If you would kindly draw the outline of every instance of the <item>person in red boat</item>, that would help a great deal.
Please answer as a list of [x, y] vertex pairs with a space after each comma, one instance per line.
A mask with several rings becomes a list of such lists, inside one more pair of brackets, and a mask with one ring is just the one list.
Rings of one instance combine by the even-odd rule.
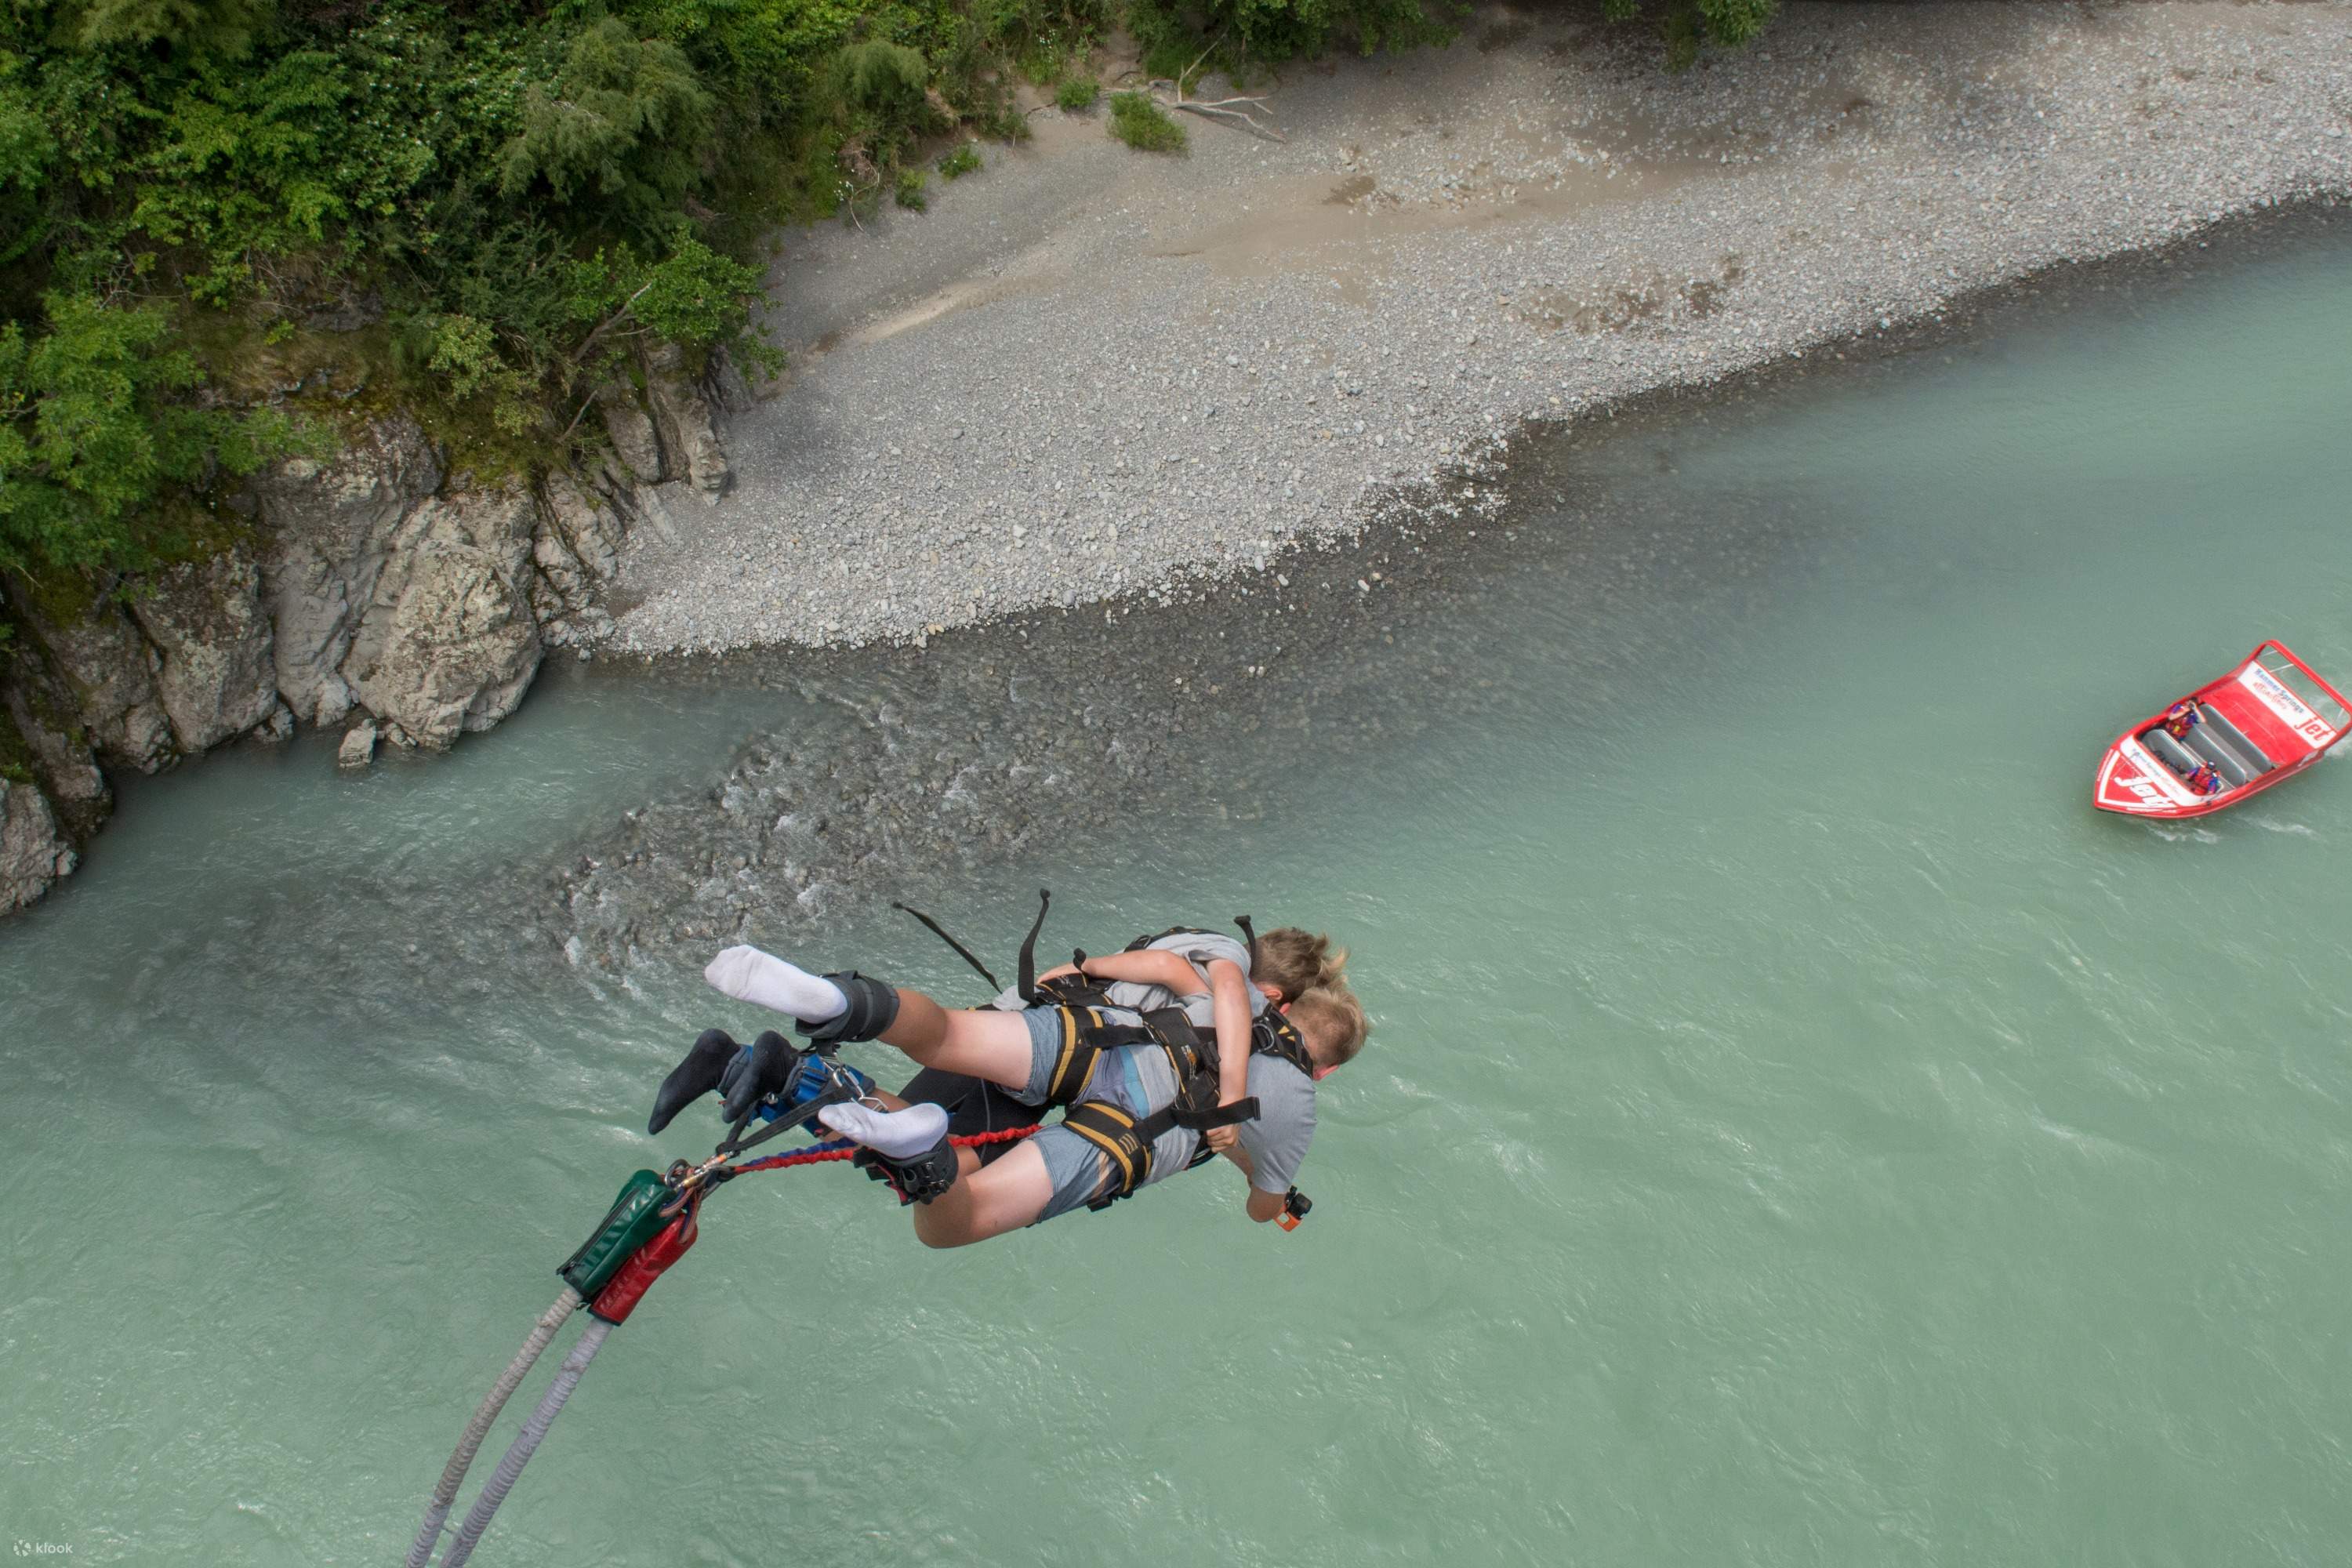
[[2161, 720], [2162, 727], [2176, 739], [2185, 738], [2191, 728], [2200, 722], [2200, 718], [2191, 700], [2181, 700], [2167, 710]]
[[2223, 789], [2223, 780], [2211, 763], [2200, 761], [2185, 781], [2196, 794], [2204, 796], [2218, 795]]

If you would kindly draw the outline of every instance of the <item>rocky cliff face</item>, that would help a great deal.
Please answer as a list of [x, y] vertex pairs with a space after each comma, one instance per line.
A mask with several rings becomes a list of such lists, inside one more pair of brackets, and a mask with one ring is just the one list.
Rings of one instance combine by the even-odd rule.
[[614, 573], [630, 521], [669, 484], [713, 497], [730, 481], [711, 389], [691, 383], [676, 359], [649, 361], [644, 389], [620, 385], [601, 400], [615, 454], [594, 476], [554, 475], [537, 486], [448, 473], [443, 457], [412, 420], [392, 418], [358, 432], [330, 460], [290, 459], [257, 479], [250, 494], [252, 528], [219, 555], [117, 585], [80, 615], [55, 615], [19, 594], [7, 605], [21, 635], [0, 652], [0, 913], [26, 905], [74, 868], [79, 845], [104, 820], [111, 803], [101, 768], [156, 772], [239, 736], [282, 741], [300, 723], [348, 727], [342, 761], [363, 763], [376, 741], [439, 749], [503, 719], [520, 704], [549, 646], [588, 641], [604, 621], [596, 596]]

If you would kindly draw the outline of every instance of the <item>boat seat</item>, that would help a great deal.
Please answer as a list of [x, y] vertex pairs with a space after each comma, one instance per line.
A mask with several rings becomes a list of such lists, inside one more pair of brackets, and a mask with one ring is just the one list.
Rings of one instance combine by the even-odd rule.
[[2158, 725], [2148, 730], [2139, 737], [2146, 747], [2185, 782], [2197, 766], [2197, 759]]
[[2258, 774], [2274, 771], [2277, 764], [2224, 715], [2213, 707], [2200, 702], [2196, 707], [2203, 725], [2210, 730], [2230, 746], [2231, 750]]
[[2191, 730], [2189, 735], [2179, 742], [2183, 748], [2197, 756], [2210, 762], [2221, 775], [2234, 785], [2250, 784], [2255, 775], [2251, 766], [2238, 756], [2218, 734], [2209, 731], [2201, 725]]

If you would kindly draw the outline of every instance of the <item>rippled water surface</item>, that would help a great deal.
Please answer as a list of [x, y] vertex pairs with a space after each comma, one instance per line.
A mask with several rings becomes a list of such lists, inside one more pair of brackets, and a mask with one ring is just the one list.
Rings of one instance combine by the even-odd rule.
[[[2347, 892], [2352, 776], [2331, 763], [2192, 832], [2095, 816], [2090, 770], [2126, 721], [2275, 634], [2325, 670], [2352, 672], [2352, 250], [2342, 235], [2000, 318], [1969, 346], [1528, 454], [1517, 508], [1440, 562], [1399, 546], [1390, 573], [1276, 636], [1234, 622], [1221, 669], [1179, 721], [1151, 694], [1148, 623], [744, 669], [565, 673], [509, 725], [436, 762], [334, 777], [321, 745], [247, 752], [129, 789], [87, 870], [50, 903], [0, 931], [0, 1167], [17, 1197], [1, 1307], [0, 1537], [71, 1547], [72, 1561], [317, 1564], [396, 1561], [465, 1415], [621, 1177], [698, 1147], [708, 1126], [638, 1132], [653, 1085], [698, 1026], [752, 1017], [705, 997], [692, 959], [732, 924], [834, 965], [969, 993], [953, 960], [844, 872], [815, 896], [809, 844], [856, 836], [859, 778], [832, 780], [831, 817], [793, 806], [827, 755], [898, 770], [967, 752], [1017, 761], [1083, 688], [1120, 756], [1160, 755], [1114, 789], [1066, 762], [1006, 775], [936, 900], [1000, 956], [1025, 921], [1030, 889], [1056, 888], [1055, 941], [1092, 945], [1244, 909], [1329, 926], [1356, 951], [1373, 1047], [1328, 1087], [1303, 1176], [1318, 1203], [1297, 1234], [1249, 1227], [1228, 1173], [962, 1253], [933, 1255], [877, 1189], [837, 1168], [737, 1183], [714, 1200], [703, 1241], [614, 1340], [507, 1507], [478, 1561], [511, 1563], [2327, 1563], [2352, 1539]], [[919, 893], [924, 825], [953, 821], [962, 761], [868, 859]], [[1066, 834], [1001, 830], [1020, 798], [1070, 812]]]

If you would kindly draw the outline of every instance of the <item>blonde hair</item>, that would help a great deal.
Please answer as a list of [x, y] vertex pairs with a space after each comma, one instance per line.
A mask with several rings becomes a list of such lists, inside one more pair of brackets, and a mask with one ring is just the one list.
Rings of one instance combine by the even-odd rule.
[[1367, 1040], [1370, 1026], [1365, 1009], [1350, 989], [1343, 984], [1313, 987], [1290, 1003], [1286, 1016], [1308, 1040], [1310, 1050], [1321, 1066], [1339, 1067], [1353, 1059]]
[[1297, 1000], [1318, 987], [1343, 986], [1347, 950], [1334, 947], [1327, 934], [1312, 933], [1297, 927], [1281, 927], [1260, 934], [1256, 940], [1251, 979], [1274, 985], [1285, 1000]]

